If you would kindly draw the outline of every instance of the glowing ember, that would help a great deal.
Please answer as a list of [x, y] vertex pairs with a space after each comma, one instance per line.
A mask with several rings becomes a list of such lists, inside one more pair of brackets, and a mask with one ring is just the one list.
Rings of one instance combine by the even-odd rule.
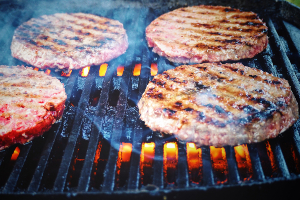
[[271, 148], [271, 146], [268, 140], [267, 140], [265, 144], [266, 144], [266, 148], [267, 152], [271, 165], [272, 171], [273, 173], [277, 171], [278, 170], [277, 167], [275, 159], [275, 157]]
[[151, 142], [153, 143], [144, 143], [142, 144], [141, 159], [141, 163], [149, 165], [153, 165], [152, 164], [154, 158], [155, 150], [155, 143]]
[[126, 143], [122, 142], [119, 149], [117, 162], [116, 165], [116, 171], [115, 186], [116, 188], [124, 186], [126, 183], [126, 181], [124, 180], [128, 179], [130, 162], [131, 155], [132, 149], [132, 144], [130, 143]]
[[124, 71], [124, 66], [119, 66], [117, 69], [117, 76], [122, 76]]
[[108, 65], [109, 64], [105, 63], [101, 65], [99, 71], [99, 76], [103, 77], [104, 76], [105, 76], [107, 69]]
[[88, 67], [84, 67], [81, 71], [81, 76], [83, 77], [87, 77], [89, 73], [90, 67], [91, 66], [86, 66]]
[[131, 157], [132, 148], [132, 144], [130, 143], [122, 143], [120, 146], [119, 156], [121, 161], [122, 162], [129, 162]]
[[133, 76], [139, 76], [141, 71], [141, 64], [136, 64], [133, 71]]
[[197, 183], [200, 181], [200, 177], [202, 173], [202, 165], [203, 167], [202, 160], [202, 152], [201, 148], [196, 148], [196, 145], [193, 143], [187, 143], [186, 145], [187, 155], [187, 159], [189, 175], [191, 182], [196, 183]]
[[212, 146], [210, 146], [211, 155], [212, 165], [215, 175], [217, 184], [222, 184], [228, 181], [228, 177], [227, 179], [228, 173], [228, 167], [226, 157], [226, 153], [224, 148], [216, 148]]
[[66, 73], [63, 71], [62, 70], [61, 76], [65, 77], [69, 77], [71, 75], [72, 71], [71, 69], [70, 71]]
[[157, 75], [158, 70], [157, 65], [156, 63], [151, 63], [151, 76], [153, 76]]
[[252, 177], [253, 176], [252, 167], [250, 156], [247, 145], [245, 144], [246, 145], [242, 145], [236, 146], [234, 147], [236, 160], [237, 162], [237, 167], [239, 168], [240, 174], [241, 179], [246, 180], [250, 180]]
[[51, 70], [48, 69], [44, 72], [48, 75], [51, 73]]
[[152, 179], [151, 178], [152, 173], [153, 175], [152, 167], [155, 154], [155, 143], [151, 142], [152, 143], [143, 143], [142, 146], [140, 159], [140, 163], [141, 185], [145, 185], [151, 183]]
[[16, 147], [11, 157], [12, 162], [13, 161], [16, 161], [19, 155], [20, 151], [19, 147]]
[[39, 71], [39, 68], [34, 68], [35, 71]]
[[99, 141], [97, 148], [94, 160], [94, 165], [96, 169], [94, 172], [94, 174], [95, 176], [97, 172], [98, 162], [99, 158], [100, 160], [100, 155], [102, 147], [102, 143], [100, 142]]
[[164, 177], [167, 182], [171, 184], [174, 184], [176, 180], [176, 172], [178, 161], [178, 148], [177, 143], [173, 142], [168, 143], [164, 144], [163, 164], [164, 172]]

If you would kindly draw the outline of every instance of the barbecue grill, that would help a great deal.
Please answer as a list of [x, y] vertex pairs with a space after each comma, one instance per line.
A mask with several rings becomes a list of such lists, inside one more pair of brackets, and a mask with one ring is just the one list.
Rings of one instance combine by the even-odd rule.
[[247, 11], [254, 11], [267, 23], [269, 42], [267, 49], [252, 59], [246, 59], [239, 61], [248, 66], [258, 68], [288, 80], [299, 103], [300, 101], [300, 30], [300, 9], [285, 1], [192, 1], [109, 1], [99, 2], [95, 0], [79, 1], [52, 1], [0, 1], [0, 52], [1, 65], [27, 65], [13, 58], [10, 53], [10, 45], [14, 30], [22, 23], [33, 17], [60, 12], [82, 12], [94, 14], [118, 20], [123, 23], [129, 37], [129, 48], [125, 54], [107, 63], [69, 72], [57, 71], [53, 69], [44, 71], [64, 83], [67, 95], [65, 112], [61, 120], [53, 125], [51, 129], [42, 136], [24, 145], [15, 145], [0, 152], [0, 199], [13, 198], [48, 199], [61, 198], [80, 199], [85, 198], [94, 199], [143, 198], [147, 199], [222, 198], [240, 199], [259, 198], [277, 198], [283, 195], [286, 199], [299, 195], [297, 189], [300, 183], [300, 124], [299, 120], [279, 137], [255, 144], [248, 144], [232, 147], [215, 148], [207, 146], [198, 148], [192, 143], [183, 143], [170, 136], [164, 136], [148, 129], [139, 118], [137, 103], [154, 74], [179, 66], [152, 52], [145, 41], [145, 28], [154, 19], [164, 13], [185, 6], [204, 4], [229, 6]]

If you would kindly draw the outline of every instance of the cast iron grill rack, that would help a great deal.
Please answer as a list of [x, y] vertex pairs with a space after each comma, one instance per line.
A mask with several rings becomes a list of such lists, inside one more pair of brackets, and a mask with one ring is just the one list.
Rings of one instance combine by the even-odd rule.
[[[146, 127], [140, 119], [136, 105], [148, 83], [154, 77], [151, 73], [152, 65], [157, 66], [157, 73], [179, 66], [155, 54], [147, 46], [144, 30], [149, 23], [161, 14], [182, 5], [177, 3], [173, 8], [164, 3], [162, 8], [157, 10], [147, 6], [137, 7], [118, 7], [99, 13], [93, 9], [92, 13], [118, 20], [123, 23], [129, 37], [129, 48], [125, 54], [107, 63], [106, 75], [100, 75], [101, 67], [105, 68], [105, 64], [98, 66], [91, 66], [87, 76], [80, 70], [73, 70], [69, 76], [60, 71], [51, 70], [50, 75], [56, 77], [64, 83], [67, 95], [66, 108], [61, 120], [42, 136], [25, 145], [15, 145], [0, 152], [0, 197], [21, 198], [84, 198], [154, 198], [188, 198], [194, 195], [211, 198], [227, 195], [232, 198], [246, 198], [259, 196], [263, 198], [276, 198], [281, 191], [292, 196], [297, 192], [294, 188], [300, 181], [300, 151], [299, 120], [289, 129], [277, 138], [254, 144], [223, 148], [203, 147], [199, 150], [194, 148], [192, 144], [181, 143], [172, 137], [164, 137]], [[254, 58], [239, 61], [248, 66], [258, 68], [288, 80], [299, 103], [300, 97], [299, 73], [300, 59], [300, 39], [299, 27], [287, 12], [281, 11], [281, 16], [260, 13], [269, 28], [269, 44], [266, 50]], [[12, 4], [1, 7], [1, 12], [5, 13], [0, 32], [8, 38], [0, 40], [2, 48], [0, 58], [3, 64], [9, 65], [26, 64], [11, 57], [9, 48], [14, 29], [23, 22], [41, 13], [23, 9]], [[296, 9], [299, 17], [300, 10], [285, 2], [279, 2], [272, 7], [289, 9], [289, 13]], [[145, 144], [149, 145], [151, 150], [147, 163], [143, 163], [146, 150]], [[123, 66], [124, 72], [119, 71]]]

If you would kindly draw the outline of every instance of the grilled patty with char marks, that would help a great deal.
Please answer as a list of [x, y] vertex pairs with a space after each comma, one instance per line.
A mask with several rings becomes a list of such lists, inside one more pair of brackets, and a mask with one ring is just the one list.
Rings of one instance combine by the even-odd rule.
[[191, 142], [195, 142], [197, 146], [208, 145], [219, 147], [227, 145], [239, 145], [245, 143], [253, 143], [262, 141], [266, 139], [273, 138], [288, 129], [298, 118], [298, 104], [287, 81], [257, 69], [248, 67], [240, 64], [203, 63], [205, 64], [187, 65], [183, 65], [166, 71], [161, 74], [155, 76], [149, 83], [138, 104], [140, 117], [145, 123], [149, 127], [153, 130], [162, 132], [166, 134], [173, 134], [182, 141]]
[[111, 60], [125, 53], [128, 46], [128, 41], [126, 31], [123, 27], [123, 24], [118, 21], [90, 14], [80, 13], [59, 13], [52, 15], [45, 15], [38, 18], [33, 18], [22, 24], [15, 30], [11, 46], [12, 56], [36, 67], [43, 68], [52, 68], [56, 67], [64, 70], [79, 69], [91, 65], [97, 65]]
[[56, 78], [48, 75], [41, 71], [36, 71], [31, 68], [22, 66], [12, 66], [12, 67], [0, 65], [0, 150], [4, 149], [14, 144], [19, 143], [23, 144], [41, 135], [50, 128], [55, 121], [61, 118], [65, 107], [65, 101], [67, 97], [65, 91], [63, 84]]
[[146, 30], [146, 37], [149, 47], [153, 47], [153, 51], [161, 56], [164, 56], [172, 62], [185, 63], [219, 62], [229, 60], [238, 60], [246, 58], [252, 58], [266, 48], [268, 43], [267, 33], [268, 29], [264, 22], [260, 19], [256, 13], [242, 11], [230, 7], [201, 5], [189, 7], [180, 8], [162, 15], [150, 23]]

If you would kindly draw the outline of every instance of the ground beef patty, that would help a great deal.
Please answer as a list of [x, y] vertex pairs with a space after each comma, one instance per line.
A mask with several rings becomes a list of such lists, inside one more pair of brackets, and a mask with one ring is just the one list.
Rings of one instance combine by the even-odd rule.
[[57, 67], [61, 69], [78, 69], [90, 65], [97, 65], [117, 57], [124, 53], [128, 47], [127, 35], [123, 25], [118, 21], [90, 14], [78, 13], [68, 14], [62, 13], [51, 15], [45, 15], [38, 18], [33, 18], [19, 26], [15, 31], [12, 41], [11, 48], [12, 56], [36, 67], [43, 68], [52, 68]]
[[154, 77], [149, 83], [138, 104], [141, 119], [153, 130], [162, 132], [166, 134], [173, 134], [179, 139], [184, 141], [195, 142], [197, 146], [207, 145], [220, 146], [259, 142], [269, 138], [273, 138], [287, 129], [298, 119], [298, 105], [287, 81], [257, 69], [248, 67], [241, 64], [228, 64], [204, 63], [206, 64], [187, 65], [183, 65], [167, 71]]
[[265, 49], [268, 43], [267, 32], [268, 28], [256, 14], [252, 12], [243, 12], [237, 9], [228, 7], [199, 5], [190, 7], [180, 8], [162, 15], [153, 21], [146, 29], [146, 38], [150, 47], [153, 47], [153, 51], [161, 56], [164, 56], [172, 62], [185, 63], [219, 62], [229, 60], [238, 60], [246, 58], [251, 58]]
[[26, 68], [22, 66], [15, 66], [11, 67], [0, 65], [0, 150], [16, 143], [20, 143], [23, 144], [33, 139], [33, 138], [41, 135], [50, 128], [53, 123], [62, 116], [65, 105], [64, 104], [67, 97], [65, 91], [63, 84], [57, 79], [47, 75], [41, 71], [36, 71], [31, 68]]

